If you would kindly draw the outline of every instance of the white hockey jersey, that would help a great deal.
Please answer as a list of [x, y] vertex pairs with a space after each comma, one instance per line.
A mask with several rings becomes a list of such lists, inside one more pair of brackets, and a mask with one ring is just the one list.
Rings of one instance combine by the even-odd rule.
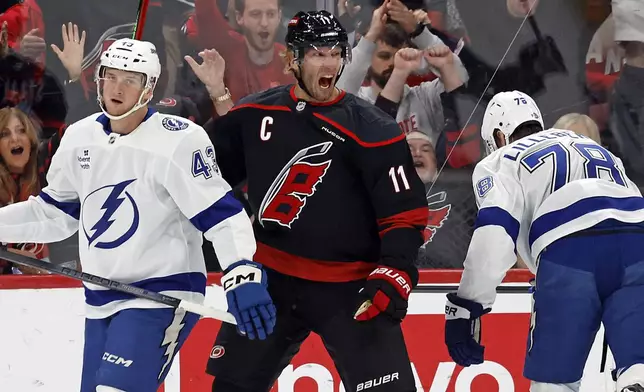
[[[222, 268], [242, 259], [252, 260], [256, 248], [251, 223], [242, 206], [232, 195], [230, 186], [221, 178], [216, 164], [213, 146], [203, 128], [183, 118], [160, 114], [149, 108], [146, 118], [138, 128], [128, 135], [112, 134], [107, 116], [95, 114], [69, 126], [53, 159], [47, 177], [48, 184], [38, 196], [0, 209], [0, 240], [6, 242], [28, 242], [45, 243], [63, 240], [79, 230], [79, 251], [82, 271], [192, 301], [204, 300], [206, 273], [202, 249], [202, 232], [213, 244]], [[104, 318], [124, 308], [154, 308], [162, 305], [90, 284], [84, 284], [88, 318]]]
[[644, 221], [644, 199], [637, 187], [626, 175], [621, 160], [590, 139], [569, 131], [550, 129], [516, 141], [496, 151], [484, 159], [476, 166], [473, 176], [474, 190], [479, 208], [473, 235], [464, 264], [465, 268], [458, 291], [459, 296], [481, 303], [486, 308], [491, 307], [495, 299], [497, 287], [520, 255], [532, 272], [536, 272], [538, 258], [543, 249], [558, 239], [593, 226], [608, 219], [631, 223]]

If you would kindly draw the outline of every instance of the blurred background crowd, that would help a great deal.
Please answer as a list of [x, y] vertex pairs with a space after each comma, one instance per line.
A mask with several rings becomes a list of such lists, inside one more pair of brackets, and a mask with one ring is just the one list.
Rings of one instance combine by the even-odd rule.
[[[283, 42], [290, 17], [300, 10], [326, 9], [338, 16], [350, 35], [352, 58], [337, 86], [381, 107], [397, 121], [406, 135], [419, 177], [426, 183], [429, 217], [417, 264], [422, 268], [462, 268], [477, 211], [471, 183], [472, 168], [485, 155], [479, 129], [486, 104], [497, 91], [518, 90], [533, 96], [543, 112], [545, 126], [572, 130], [597, 140], [623, 160], [631, 178], [644, 188], [644, 0], [328, 0], [150, 0], [141, 38], [155, 43], [163, 68], [153, 103], [158, 111], [182, 116], [202, 125], [216, 114], [205, 81], [198, 79], [184, 56], [198, 57], [203, 49], [216, 49], [225, 59], [225, 81], [235, 102], [249, 94], [295, 81], [283, 64]], [[93, 71], [100, 55], [115, 39], [133, 36], [139, 0], [0, 0], [0, 206], [16, 202], [37, 194], [46, 184], [47, 168], [67, 125], [98, 111]], [[73, 266], [78, 263], [77, 238], [53, 244], [12, 244], [13, 250]], [[452, 55], [440, 56], [431, 64], [394, 61], [397, 50], [410, 47], [422, 50], [449, 51]], [[0, 274], [39, 273], [0, 260]], [[213, 248], [205, 241], [204, 252], [210, 271], [219, 270]], [[244, 184], [233, 184], [240, 199], [244, 201]], [[386, 91], [387, 105], [379, 105], [382, 91]]]

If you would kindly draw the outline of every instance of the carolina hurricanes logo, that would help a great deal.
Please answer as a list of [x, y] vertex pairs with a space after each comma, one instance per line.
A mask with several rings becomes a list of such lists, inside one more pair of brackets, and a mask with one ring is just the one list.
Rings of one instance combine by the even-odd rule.
[[170, 107], [174, 107], [177, 105], [177, 101], [173, 98], [169, 97], [168, 97], [161, 99], [158, 103], [158, 105], [163, 106]]
[[327, 154], [333, 143], [329, 141], [302, 149], [284, 166], [269, 188], [260, 206], [259, 219], [262, 225], [268, 221], [277, 223], [282, 226], [290, 228], [293, 222], [298, 219], [300, 213], [306, 204], [307, 199], [315, 193], [317, 185], [321, 182], [331, 164], [331, 159], [320, 163], [313, 163], [304, 161], [312, 157]]
[[423, 246], [425, 246], [433, 240], [433, 238], [437, 232], [445, 223], [451, 211], [451, 204], [447, 204], [439, 208], [432, 208], [434, 205], [444, 203], [447, 199], [447, 192], [442, 191], [427, 197], [429, 213], [428, 222], [424, 232], [424, 238], [425, 242]]

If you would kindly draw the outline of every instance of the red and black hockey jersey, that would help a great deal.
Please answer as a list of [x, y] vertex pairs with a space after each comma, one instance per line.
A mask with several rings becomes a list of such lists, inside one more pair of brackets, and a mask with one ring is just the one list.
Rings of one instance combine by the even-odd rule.
[[315, 104], [296, 100], [293, 86], [280, 86], [245, 98], [226, 115], [206, 124], [215, 148], [218, 163], [225, 178], [232, 186], [247, 178], [249, 203], [255, 216], [254, 229], [258, 245], [254, 260], [282, 273], [314, 281], [338, 282], [364, 279], [378, 263], [403, 270], [411, 268], [421, 245], [428, 214], [423, 184], [416, 174], [404, 135], [394, 120], [379, 109], [352, 95], [342, 92], [336, 100], [323, 104]]

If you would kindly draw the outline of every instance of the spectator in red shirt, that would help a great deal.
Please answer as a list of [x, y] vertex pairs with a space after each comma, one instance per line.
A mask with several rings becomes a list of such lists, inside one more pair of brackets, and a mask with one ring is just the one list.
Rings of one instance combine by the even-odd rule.
[[21, 54], [34, 59], [43, 65], [45, 60], [45, 42], [43, 38], [45, 32], [42, 12], [35, 0], [12, 0], [9, 7], [0, 14], [0, 25], [7, 24], [8, 46]]
[[276, 36], [282, 16], [281, 9], [281, 0], [229, 0], [234, 1], [236, 21], [242, 32], [241, 34], [233, 30], [224, 18], [217, 6], [217, 0], [195, 0], [195, 16], [199, 47], [207, 49], [215, 49], [222, 55], [226, 62], [225, 82], [232, 96], [233, 101], [237, 101], [247, 95], [280, 85], [294, 82], [293, 78], [290, 73], [285, 73], [284, 64], [280, 55], [286, 48], [282, 45], [276, 42]]

